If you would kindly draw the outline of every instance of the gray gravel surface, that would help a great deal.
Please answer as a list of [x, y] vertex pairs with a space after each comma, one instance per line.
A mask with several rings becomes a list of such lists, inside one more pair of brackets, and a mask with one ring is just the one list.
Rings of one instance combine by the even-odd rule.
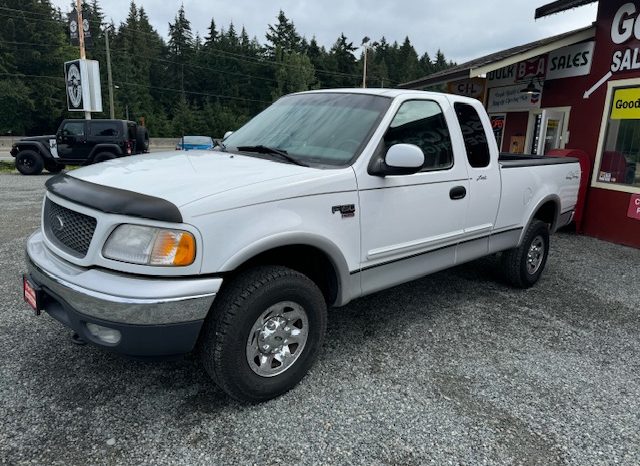
[[208, 380], [196, 358], [154, 363], [130, 361], [91, 347], [77, 347], [70, 343], [70, 332], [46, 315], [34, 318], [21, 300], [20, 274], [23, 270], [23, 250], [27, 235], [38, 227], [40, 205], [47, 176], [0, 175], [0, 291], [3, 297], [0, 307], [0, 463], [13, 464], [389, 464], [640, 464], [640, 251], [564, 232], [553, 237], [551, 256], [541, 281], [530, 291], [513, 290], [499, 282], [496, 258], [488, 258], [356, 301], [347, 307], [330, 311], [326, 344], [317, 364], [297, 388], [276, 400], [258, 405], [241, 405], [227, 398]]

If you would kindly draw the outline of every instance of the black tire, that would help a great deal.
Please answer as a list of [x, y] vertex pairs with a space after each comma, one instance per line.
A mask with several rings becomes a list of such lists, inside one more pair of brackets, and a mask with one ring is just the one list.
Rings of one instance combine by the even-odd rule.
[[43, 171], [44, 163], [42, 156], [38, 153], [32, 150], [25, 149], [21, 151], [16, 155], [15, 162], [16, 169], [23, 175], [38, 175]]
[[[205, 369], [218, 386], [234, 399], [245, 402], [260, 402], [279, 396], [294, 387], [306, 374], [315, 360], [323, 342], [326, 328], [326, 304], [320, 290], [308, 277], [294, 270], [280, 266], [261, 266], [243, 272], [234, 279], [215, 301], [209, 316], [204, 325], [200, 341], [200, 355]], [[296, 329], [307, 327], [307, 335], [301, 344], [287, 343], [286, 335], [284, 340], [274, 332], [266, 334], [282, 342], [280, 348], [287, 347], [289, 361], [281, 363], [275, 358], [276, 346], [271, 353], [263, 353], [261, 348], [268, 348], [268, 345], [262, 346], [265, 328], [275, 320], [279, 323], [278, 330]], [[307, 320], [294, 320], [301, 308]], [[256, 355], [252, 358], [248, 355], [252, 350], [255, 341]], [[276, 320], [288, 314], [293, 318], [284, 317], [282, 325]], [[260, 375], [257, 371], [263, 369], [271, 375]], [[281, 305], [285, 313], [278, 314]], [[261, 364], [260, 357], [266, 358]], [[266, 363], [270, 356], [272, 361]]]
[[48, 172], [52, 174], [56, 174], [61, 172], [65, 167], [65, 165], [58, 164], [54, 163], [50, 163], [45, 167]]
[[149, 148], [149, 135], [146, 127], [138, 126], [136, 129], [136, 152], [140, 153], [143, 152], [148, 152]]
[[109, 152], [101, 152], [103, 153], [98, 153], [93, 159], [93, 163], [99, 163], [117, 158], [118, 157], [114, 154]]
[[502, 265], [506, 281], [514, 287], [523, 288], [528, 288], [534, 285], [540, 277], [545, 267], [548, 256], [549, 248], [549, 228], [547, 224], [539, 220], [534, 219], [530, 224], [519, 247], [504, 252], [502, 258]]

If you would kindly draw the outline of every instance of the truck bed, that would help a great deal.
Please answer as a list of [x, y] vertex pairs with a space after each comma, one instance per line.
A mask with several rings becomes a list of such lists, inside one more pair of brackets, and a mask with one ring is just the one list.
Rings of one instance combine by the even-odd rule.
[[498, 161], [502, 168], [514, 168], [549, 165], [575, 163], [579, 162], [578, 158], [568, 157], [564, 157], [542, 156], [526, 154], [500, 153]]

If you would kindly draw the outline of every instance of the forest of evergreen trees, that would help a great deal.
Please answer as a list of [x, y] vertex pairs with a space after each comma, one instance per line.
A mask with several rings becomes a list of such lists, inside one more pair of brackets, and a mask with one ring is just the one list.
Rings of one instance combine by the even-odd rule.
[[[227, 130], [236, 128], [283, 94], [315, 88], [360, 87], [362, 82], [362, 48], [342, 34], [329, 49], [301, 35], [282, 11], [266, 31], [265, 42], [251, 37], [243, 27], [239, 33], [234, 25], [218, 26], [212, 18], [204, 38], [194, 32], [182, 6], [169, 26], [168, 41], [151, 26], [147, 12], [132, 1], [125, 21], [119, 25], [107, 23], [99, 1], [93, 0], [83, 8], [90, 13], [94, 46], [87, 51], [87, 57], [100, 62], [104, 112], [93, 118], [109, 118], [106, 69], [105, 33], [109, 34], [115, 91], [115, 118], [144, 119], [153, 137], [175, 137], [182, 133], [220, 136]], [[62, 63], [78, 58], [78, 48], [69, 45], [66, 14], [54, 8], [48, 0], [0, 0], [0, 135], [11, 134], [17, 135], [52, 133], [63, 118], [83, 117], [67, 111]], [[439, 50], [433, 60], [426, 52], [420, 57], [407, 37], [402, 44], [390, 43], [383, 37], [373, 41], [368, 53], [367, 72], [369, 87], [392, 87], [453, 65]]]

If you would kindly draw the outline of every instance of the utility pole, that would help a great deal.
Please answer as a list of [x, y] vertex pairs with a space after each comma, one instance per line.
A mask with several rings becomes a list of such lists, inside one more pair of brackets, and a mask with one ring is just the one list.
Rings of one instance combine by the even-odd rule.
[[367, 63], [367, 53], [368, 47], [369, 37], [365, 36], [363, 39], [362, 44], [361, 44], [364, 49], [364, 64], [363, 71], [362, 88], [366, 88]]
[[[82, 15], [82, 0], [76, 0], [76, 7], [78, 19], [78, 30], [80, 53], [80, 57], [82, 60], [86, 59], [85, 47], [84, 38], [84, 25]], [[90, 120], [91, 118], [91, 111], [85, 111], [85, 119]]]
[[114, 109], [114, 97], [113, 86], [112, 73], [110, 52], [109, 39], [109, 33], [108, 28], [105, 31], [105, 38], [106, 58], [107, 64], [108, 86], [109, 97], [110, 113], [110, 118], [113, 119], [115, 118]]

